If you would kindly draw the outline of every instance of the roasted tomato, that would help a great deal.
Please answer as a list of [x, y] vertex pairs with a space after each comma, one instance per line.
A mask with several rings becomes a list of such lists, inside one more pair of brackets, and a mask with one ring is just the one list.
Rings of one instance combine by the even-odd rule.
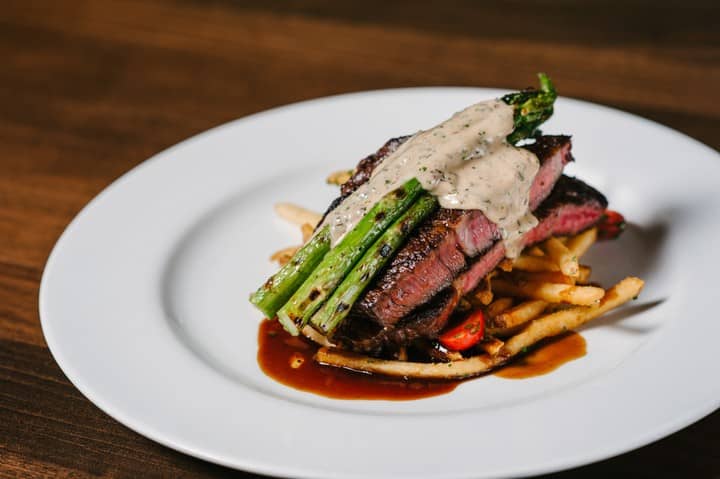
[[485, 319], [482, 310], [476, 310], [465, 319], [461, 323], [442, 334], [438, 339], [441, 344], [448, 349], [457, 351], [461, 351], [470, 348], [482, 340], [485, 328]]
[[625, 218], [618, 212], [611, 210], [606, 210], [598, 225], [598, 235], [599, 239], [607, 240], [610, 239], [615, 239], [620, 236], [620, 235], [626, 226]]

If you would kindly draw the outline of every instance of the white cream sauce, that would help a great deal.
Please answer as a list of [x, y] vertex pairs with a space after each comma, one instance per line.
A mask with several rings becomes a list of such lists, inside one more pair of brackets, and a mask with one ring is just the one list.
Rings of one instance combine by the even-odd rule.
[[539, 161], [532, 152], [509, 145], [504, 138], [513, 131], [513, 108], [498, 99], [473, 105], [455, 114], [449, 119], [432, 129], [418, 132], [403, 144], [376, 167], [369, 181], [362, 185], [327, 216], [323, 224], [330, 224], [333, 246], [355, 226], [370, 208], [385, 195], [414, 177], [422, 184], [423, 188], [436, 197], [442, 207], [453, 209], [479, 209], [500, 229], [508, 257], [516, 257], [521, 249], [521, 236], [539, 222], [529, 211], [529, 193], [533, 180], [539, 169]]

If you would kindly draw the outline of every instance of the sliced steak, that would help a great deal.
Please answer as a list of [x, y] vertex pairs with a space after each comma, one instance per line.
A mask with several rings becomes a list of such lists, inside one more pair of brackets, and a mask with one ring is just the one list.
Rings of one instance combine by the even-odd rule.
[[[553, 235], [574, 235], [596, 224], [601, 218], [607, 206], [607, 200], [600, 192], [580, 180], [563, 175], [557, 182], [550, 196], [540, 206], [535, 212], [540, 223], [523, 237], [523, 244], [527, 246], [543, 241]], [[462, 294], [473, 290], [486, 275], [495, 268], [505, 255], [505, 250], [502, 242], [498, 242], [483, 255], [471, 262], [470, 266], [453, 281], [453, 286]]]
[[334, 336], [333, 341], [347, 349], [378, 356], [385, 350], [396, 350], [401, 346], [405, 346], [418, 339], [425, 338], [435, 338], [440, 330], [447, 324], [459, 301], [460, 295], [454, 288], [449, 287], [439, 293], [430, 301], [420, 307], [410, 315], [402, 320], [394, 327], [383, 327], [361, 315], [348, 317]]
[[[500, 239], [500, 233], [496, 225], [488, 220], [480, 210], [458, 210], [440, 209], [423, 223], [374, 281], [355, 306], [357, 312], [371, 318], [383, 326], [392, 326], [420, 305], [425, 304], [440, 291], [450, 286], [459, 273], [467, 268], [471, 259], [486, 251]], [[570, 138], [566, 136], [543, 136], [534, 144], [527, 147], [537, 155], [540, 161], [540, 169], [531, 187], [530, 194], [530, 207], [533, 211], [549, 195], [563, 168], [572, 159]]]
[[541, 223], [529, 232], [525, 242], [526, 245], [532, 244], [542, 241], [552, 235], [574, 235], [596, 224], [601, 218], [608, 205], [606, 197], [600, 192], [591, 186], [576, 178], [563, 175], [558, 181], [551, 194], [546, 201], [542, 203], [535, 213]]
[[562, 173], [564, 166], [574, 160], [571, 153], [571, 140], [569, 136], [561, 135], [548, 135], [537, 138], [536, 142], [528, 145], [524, 147], [536, 155], [541, 163], [541, 167], [536, 176], [531, 187], [530, 194], [530, 209], [533, 211], [547, 198]]
[[[504, 257], [504, 247], [502, 242], [498, 240], [483, 253], [475, 258], [466, 270], [456, 276], [451, 286], [444, 289], [414, 311], [392, 325], [382, 325], [360, 312], [354, 310], [333, 339], [349, 349], [376, 355], [385, 348], [393, 349], [419, 338], [434, 339], [445, 326], [461, 295], [475, 288], [486, 274], [493, 270]], [[525, 246], [544, 240], [552, 235], [568, 235], [575, 234], [596, 224], [601, 218], [607, 206], [607, 201], [601, 193], [579, 180], [565, 176], [561, 176], [551, 194], [536, 211], [540, 223], [525, 235], [524, 240]]]

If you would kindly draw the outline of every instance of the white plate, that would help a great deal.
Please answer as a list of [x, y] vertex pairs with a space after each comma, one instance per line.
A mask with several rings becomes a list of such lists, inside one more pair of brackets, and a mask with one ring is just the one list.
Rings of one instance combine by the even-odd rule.
[[589, 354], [545, 376], [515, 382], [491, 376], [464, 383], [449, 395], [407, 402], [333, 400], [284, 387], [263, 375], [256, 363], [258, 312], [247, 303], [248, 294], [275, 269], [267, 259], [270, 252], [299, 240], [298, 232], [272, 215], [274, 201], [292, 201], [322, 210], [337, 191], [323, 184], [328, 171], [350, 167], [389, 138], [431, 126], [467, 104], [504, 93], [498, 90], [459, 88], [426, 88], [352, 94], [291, 105], [248, 117], [209, 131], [162, 152], [121, 178], [92, 201], [67, 228], [48, 260], [39, 295], [42, 326], [51, 352], [71, 381], [95, 404], [128, 427], [167, 446], [217, 463], [261, 473], [309, 477], [481, 477], [534, 474], [576, 466], [630, 450], [670, 434], [717, 409], [720, 398], [720, 361], [716, 360], [720, 323], [716, 310], [720, 195], [720, 157], [715, 151], [673, 130], [622, 112], [574, 100], [558, 99], [555, 117], [542, 129], [573, 134], [576, 163], [567, 168], [603, 191], [634, 225], [619, 241], [596, 245], [589, 261], [604, 284], [633, 273], [648, 280], [640, 300], [628, 310], [600, 319], [583, 330]]

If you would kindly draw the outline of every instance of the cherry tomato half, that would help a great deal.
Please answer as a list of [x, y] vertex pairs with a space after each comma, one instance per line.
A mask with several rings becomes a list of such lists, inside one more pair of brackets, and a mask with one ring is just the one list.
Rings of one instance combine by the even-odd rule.
[[485, 321], [484, 315], [481, 309], [473, 312], [464, 320], [461, 323], [442, 334], [438, 339], [443, 346], [451, 350], [460, 351], [470, 348], [479, 342], [484, 337]]
[[598, 237], [605, 240], [610, 239], [615, 239], [620, 236], [620, 235], [626, 226], [625, 218], [618, 212], [611, 210], [606, 210], [598, 225]]

